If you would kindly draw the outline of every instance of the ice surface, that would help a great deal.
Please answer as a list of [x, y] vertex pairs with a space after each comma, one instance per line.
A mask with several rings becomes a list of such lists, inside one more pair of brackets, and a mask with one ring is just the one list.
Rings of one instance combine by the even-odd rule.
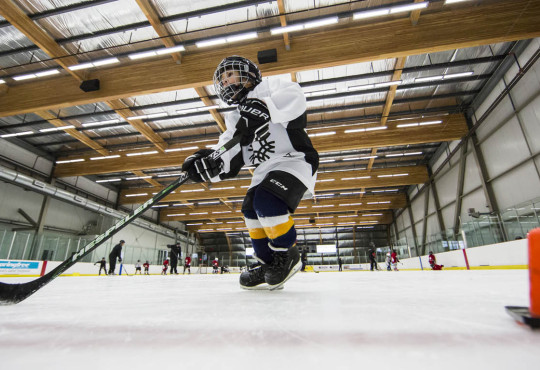
[[[504, 305], [528, 306], [528, 272], [524, 270], [348, 272], [299, 273], [280, 291], [246, 291], [238, 288], [238, 274], [173, 276], [60, 277], [18, 305], [0, 306], [0, 369], [98, 369], [103, 367], [130, 370], [170, 367], [174, 368], [263, 369], [287, 370], [293, 368], [314, 369], [540, 369], [540, 333], [519, 325], [505, 312]], [[4, 282], [22, 282], [22, 278], [2, 278]]]

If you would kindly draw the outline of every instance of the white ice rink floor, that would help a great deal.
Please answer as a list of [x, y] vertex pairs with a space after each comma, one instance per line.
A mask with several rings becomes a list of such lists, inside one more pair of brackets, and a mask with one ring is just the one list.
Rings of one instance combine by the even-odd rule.
[[[0, 369], [130, 369], [267, 369], [286, 370], [294, 368], [315, 369], [540, 369], [540, 332], [519, 325], [505, 312], [504, 305], [529, 306], [528, 271], [522, 270], [435, 271], [297, 273], [281, 291], [245, 291], [238, 287], [238, 274], [217, 275], [108, 277], [59, 277], [20, 304], [0, 307]], [[16, 278], [1, 278], [5, 282], [22, 281]]]

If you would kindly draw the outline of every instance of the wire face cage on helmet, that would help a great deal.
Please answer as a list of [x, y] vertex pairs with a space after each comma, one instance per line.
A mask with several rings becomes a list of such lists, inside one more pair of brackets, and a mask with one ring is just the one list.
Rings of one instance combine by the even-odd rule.
[[241, 102], [250, 90], [262, 81], [262, 77], [260, 71], [256, 65], [248, 59], [238, 56], [233, 56], [225, 58], [221, 61], [216, 70], [213, 77], [214, 87], [216, 92], [220, 99], [229, 105]]

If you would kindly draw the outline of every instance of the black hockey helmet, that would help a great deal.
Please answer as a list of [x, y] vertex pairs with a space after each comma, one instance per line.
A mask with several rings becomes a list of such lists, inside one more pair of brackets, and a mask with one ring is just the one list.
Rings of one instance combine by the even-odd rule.
[[[217, 67], [213, 77], [214, 87], [216, 92], [220, 99], [229, 105], [239, 103], [244, 99], [248, 92], [262, 81], [262, 76], [260, 70], [253, 62], [246, 58], [239, 56], [231, 56], [222, 60]], [[232, 71], [237, 72], [237, 78], [238, 80], [236, 84], [225, 84], [224, 80], [225, 72]]]

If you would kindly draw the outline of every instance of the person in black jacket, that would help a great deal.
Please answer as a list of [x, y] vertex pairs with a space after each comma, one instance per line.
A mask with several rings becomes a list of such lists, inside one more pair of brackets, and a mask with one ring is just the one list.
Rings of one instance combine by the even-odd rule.
[[99, 263], [100, 264], [99, 275], [101, 275], [101, 270], [103, 269], [105, 275], [107, 275], [106, 262], [105, 257], [104, 257], [99, 261], [93, 264], [95, 265]]
[[370, 271], [379, 270], [378, 265], [376, 261], [376, 253], [375, 249], [371, 249], [368, 251], [370, 263]]
[[177, 269], [178, 263], [178, 259], [181, 253], [181, 248], [180, 243], [176, 243], [175, 245], [168, 245], [168, 246], [171, 250], [169, 254], [170, 258], [170, 274], [178, 274]]
[[124, 240], [120, 240], [120, 242], [116, 245], [113, 248], [109, 255], [109, 275], [115, 275], [115, 271], [116, 261], [117, 257], [119, 262], [123, 262], [122, 261], [121, 255], [122, 247], [125, 243], [125, 241]]

